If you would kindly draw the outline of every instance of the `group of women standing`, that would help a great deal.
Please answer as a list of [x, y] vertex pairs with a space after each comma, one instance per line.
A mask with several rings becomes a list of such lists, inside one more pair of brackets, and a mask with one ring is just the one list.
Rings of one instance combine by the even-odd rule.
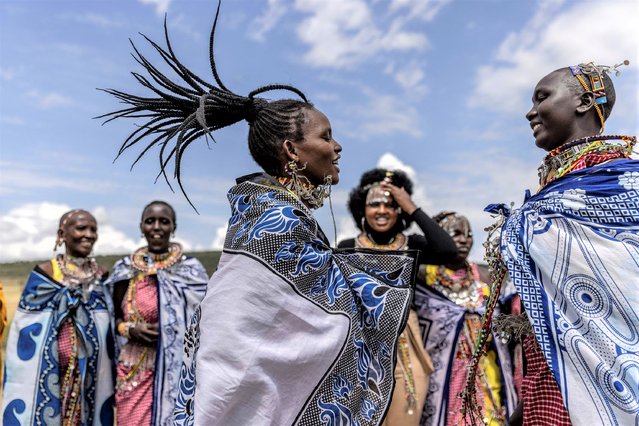
[[[211, 66], [216, 85], [203, 81], [177, 59], [166, 34], [167, 49], [150, 42], [181, 81], [175, 84], [136, 50], [137, 60], [153, 78], [137, 80], [154, 93], [143, 97], [115, 90], [105, 90], [130, 106], [105, 116], [110, 119], [147, 117], [148, 122], [136, 128], [120, 151], [148, 142], [143, 154], [159, 143], [162, 172], [173, 157], [179, 185], [183, 151], [199, 137], [244, 120], [249, 124], [248, 149], [264, 172], [241, 177], [228, 193], [231, 215], [222, 256], [204, 297], [207, 275], [198, 261], [184, 256], [180, 246], [169, 241], [177, 223], [174, 210], [164, 202], [153, 202], [144, 209], [140, 226], [148, 245], [117, 263], [109, 279], [89, 255], [97, 236], [97, 222], [87, 211], [75, 210], [63, 216], [58, 232], [59, 242], [65, 245], [65, 253], [35, 268], [24, 291], [9, 340], [3, 415], [3, 424], [112, 424], [114, 404], [118, 425], [168, 424], [243, 425], [295, 424], [446, 425], [459, 423], [457, 392], [474, 339], [487, 291], [476, 267], [466, 261], [472, 241], [468, 222], [448, 214], [439, 225], [411, 200], [412, 184], [403, 172], [377, 169], [364, 174], [348, 204], [361, 233], [333, 249], [313, 215], [339, 180], [342, 146], [334, 138], [330, 120], [294, 86], [266, 85], [242, 97], [226, 88], [217, 74], [213, 55], [214, 23], [211, 38]], [[507, 350], [495, 339], [477, 386], [483, 398], [488, 423], [502, 423], [514, 402]], [[300, 98], [270, 101], [256, 96], [270, 90], [288, 90]], [[419, 264], [433, 264], [420, 281], [415, 279]], [[416, 235], [404, 234], [412, 221], [420, 229]]]
[[60, 219], [55, 248], [64, 247], [64, 252], [35, 267], [28, 279], [9, 332], [3, 394], [2, 424], [7, 425], [112, 425], [116, 419], [118, 425], [146, 425], [167, 424], [171, 422], [177, 388], [178, 373], [182, 362], [183, 337], [188, 319], [204, 294], [208, 277], [199, 260], [184, 255], [179, 244], [169, 242], [176, 225], [176, 217], [171, 205], [156, 200], [143, 209], [140, 227], [148, 245], [117, 262], [111, 275], [90, 256], [98, 235], [97, 221], [88, 211], [78, 209], [67, 212]]

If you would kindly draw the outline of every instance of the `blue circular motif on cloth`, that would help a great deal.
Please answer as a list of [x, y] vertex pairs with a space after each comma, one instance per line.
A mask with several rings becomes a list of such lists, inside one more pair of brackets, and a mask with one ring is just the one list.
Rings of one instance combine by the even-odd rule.
[[613, 369], [608, 369], [598, 368], [597, 375], [598, 382], [602, 384], [602, 389], [606, 395], [608, 400], [615, 405], [625, 411], [630, 412], [636, 412], [639, 408], [639, 403], [637, 400], [637, 390], [633, 390], [629, 385], [628, 380], [633, 381], [632, 377], [637, 371], [633, 361], [627, 361], [618, 366], [614, 366]]
[[591, 277], [583, 275], [573, 275], [566, 280], [564, 286], [564, 293], [572, 306], [582, 316], [589, 319], [606, 317], [610, 314], [612, 308], [608, 297], [595, 280]]

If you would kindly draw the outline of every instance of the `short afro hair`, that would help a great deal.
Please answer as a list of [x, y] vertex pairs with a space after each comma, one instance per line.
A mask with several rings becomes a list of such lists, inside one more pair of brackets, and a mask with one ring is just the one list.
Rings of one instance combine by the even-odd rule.
[[[370, 185], [383, 181], [386, 175], [389, 170], [381, 168], [375, 168], [364, 173], [361, 178], [358, 186], [353, 189], [350, 193], [348, 203], [348, 207], [358, 228], [363, 231], [362, 220], [365, 216], [365, 210], [366, 198]], [[405, 172], [398, 170], [393, 170], [391, 178], [391, 183], [396, 186], [404, 189], [408, 194], [412, 195], [413, 191], [413, 184]], [[412, 219], [410, 215], [402, 211], [393, 229], [398, 233], [403, 231], [410, 226]]]

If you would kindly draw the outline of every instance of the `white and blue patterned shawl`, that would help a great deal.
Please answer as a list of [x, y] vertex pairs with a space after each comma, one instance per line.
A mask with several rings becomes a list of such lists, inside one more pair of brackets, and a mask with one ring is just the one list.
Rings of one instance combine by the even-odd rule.
[[266, 175], [253, 175], [232, 188], [228, 195], [232, 211], [224, 249], [220, 262], [185, 340], [188, 353], [183, 369], [176, 411], [176, 424], [225, 425], [375, 425], [380, 423], [387, 410], [393, 386], [396, 342], [407, 318], [411, 300], [416, 252], [378, 252], [350, 250], [332, 250], [310, 211], [295, 197]]
[[[422, 283], [415, 290], [415, 301], [425, 349], [431, 357], [434, 370], [430, 377], [428, 391], [420, 424], [422, 426], [449, 425], [448, 415], [449, 397], [453, 363], [466, 317], [473, 314], [480, 318], [485, 311], [485, 307], [468, 308], [457, 304], [432, 287]], [[508, 416], [513, 412], [517, 403], [517, 396], [513, 380], [513, 366], [512, 359], [508, 346], [493, 334], [491, 345], [497, 356], [497, 364], [500, 370], [502, 402]], [[514, 290], [509, 291], [505, 286], [502, 290], [503, 296], [495, 310], [495, 315], [499, 314], [503, 305], [511, 300]]]
[[[549, 184], [539, 193], [527, 199], [521, 207], [510, 214], [502, 230], [501, 243], [503, 257], [530, 319], [547, 362], [558, 384], [573, 425], [639, 425], [639, 161], [620, 160], [571, 173]], [[488, 206], [487, 211], [507, 210], [502, 206]]]
[[30, 274], [11, 325], [7, 346], [3, 395], [2, 424], [6, 426], [23, 425], [61, 425], [61, 410], [62, 406], [60, 384], [61, 380], [58, 361], [58, 329], [66, 319], [73, 318], [78, 340], [78, 357], [82, 380], [81, 412], [83, 425], [113, 425], [114, 384], [113, 361], [113, 336], [110, 326], [110, 316], [107, 306], [109, 296], [102, 284], [95, 287], [89, 294], [88, 300], [83, 300], [82, 289], [61, 285], [37, 269]]
[[[159, 326], [160, 334], [157, 351], [154, 383], [152, 425], [164, 425], [172, 423], [174, 406], [178, 390], [179, 373], [183, 360], [183, 352], [184, 336], [189, 320], [205, 294], [208, 276], [202, 264], [196, 259], [192, 257], [186, 257], [169, 268], [157, 270], [158, 288]], [[113, 272], [106, 283], [112, 292], [115, 283], [121, 281], [129, 281], [137, 271], [132, 267], [130, 257], [124, 257], [115, 263]], [[124, 341], [119, 337], [117, 355], [120, 345]]]

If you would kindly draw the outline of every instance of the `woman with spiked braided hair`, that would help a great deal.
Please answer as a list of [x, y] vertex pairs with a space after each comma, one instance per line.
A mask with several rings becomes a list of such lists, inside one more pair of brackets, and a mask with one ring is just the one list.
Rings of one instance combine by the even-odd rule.
[[[131, 106], [107, 115], [111, 119], [123, 117], [147, 117], [150, 121], [133, 132], [122, 147], [121, 152], [142, 141], [149, 141], [141, 156], [159, 144], [161, 174], [170, 160], [175, 159], [175, 174], [180, 184], [180, 161], [185, 149], [198, 138], [243, 120], [249, 122], [249, 149], [264, 172], [239, 178], [227, 195], [232, 210], [223, 252], [217, 269], [209, 283], [206, 296], [195, 313], [185, 339], [185, 354], [176, 403], [175, 420], [177, 424], [234, 425], [254, 425], [319, 424], [337, 419], [350, 424], [379, 424], [385, 415], [392, 392], [394, 353], [400, 332], [404, 327], [412, 296], [411, 283], [416, 257], [411, 253], [391, 257], [353, 251], [334, 252], [315, 219], [311, 210], [321, 206], [332, 185], [338, 182], [341, 145], [334, 140], [329, 119], [309, 102], [301, 91], [291, 86], [266, 86], [241, 97], [225, 87], [217, 74], [212, 50], [217, 14], [211, 34], [211, 66], [216, 87], [197, 77], [177, 60], [166, 34], [166, 49], [147, 39], [182, 81], [179, 85], [168, 79], [136, 50], [138, 60], [154, 80], [133, 74], [155, 97], [138, 96], [114, 90], [106, 90]], [[269, 101], [256, 97], [259, 93], [277, 89], [289, 90], [301, 99]]]

